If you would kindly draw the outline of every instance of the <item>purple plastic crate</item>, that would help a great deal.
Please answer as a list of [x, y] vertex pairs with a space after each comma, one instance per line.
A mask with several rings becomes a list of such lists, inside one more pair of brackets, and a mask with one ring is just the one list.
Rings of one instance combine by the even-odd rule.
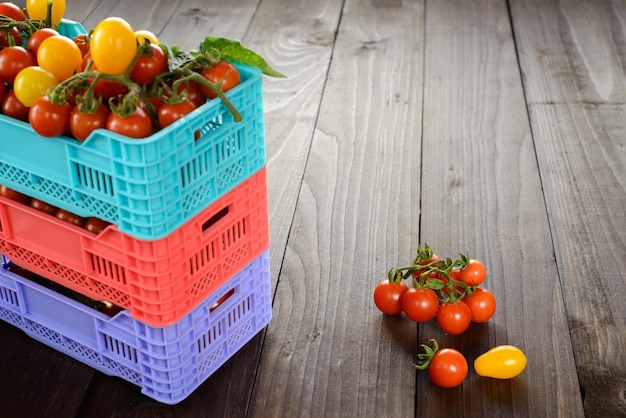
[[182, 319], [171, 326], [154, 327], [132, 318], [126, 310], [111, 317], [8, 270], [6, 264], [0, 267], [0, 319], [21, 329], [33, 338], [74, 358], [108, 375], [120, 377], [142, 388], [142, 393], [162, 403], [175, 404], [183, 400], [271, 321], [271, 313], [269, 254], [266, 250]]

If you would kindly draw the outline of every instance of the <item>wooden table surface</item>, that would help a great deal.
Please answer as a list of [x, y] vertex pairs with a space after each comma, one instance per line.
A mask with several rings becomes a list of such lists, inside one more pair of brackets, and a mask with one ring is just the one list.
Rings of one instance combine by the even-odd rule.
[[[264, 78], [273, 301], [273, 321], [187, 399], [172, 407], [143, 396], [139, 388], [119, 378], [108, 377], [33, 340], [12, 326], [0, 323], [0, 417], [265, 417], [269, 416], [388, 417], [626, 417], [626, 1], [533, 0], [214, 0], [132, 1], [70, 0], [66, 16], [92, 29], [104, 16], [123, 16], [136, 29], [151, 29], [166, 43], [192, 49], [207, 35], [236, 38], [265, 57], [286, 79]], [[372, 291], [390, 268], [408, 263], [419, 244], [430, 244], [438, 253], [454, 257], [463, 251], [485, 262], [489, 272], [484, 286], [495, 293], [498, 305], [494, 318], [457, 336], [444, 335], [433, 321], [418, 326], [404, 317], [384, 317], [373, 304]], [[472, 369], [461, 387], [440, 390], [423, 373], [414, 371], [419, 345], [433, 338], [464, 353], [470, 365], [479, 354], [500, 343], [517, 345], [528, 355], [527, 369], [515, 379], [502, 381], [478, 377]]]

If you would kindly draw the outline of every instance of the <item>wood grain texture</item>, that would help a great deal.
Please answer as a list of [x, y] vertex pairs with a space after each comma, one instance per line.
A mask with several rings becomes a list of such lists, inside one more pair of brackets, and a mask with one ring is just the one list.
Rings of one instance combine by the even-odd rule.
[[402, 7], [377, 7], [366, 2], [346, 1], [344, 8], [302, 186], [278, 284], [274, 307], [274, 319], [268, 328], [250, 411], [251, 416], [412, 416], [414, 411], [414, 380], [415, 326], [402, 318], [386, 318], [374, 307], [371, 297], [373, 286], [386, 275], [388, 269], [411, 254], [418, 234], [419, 198], [419, 167], [421, 119], [423, 33], [423, 10], [421, 2], [403, 2]]
[[244, 44], [259, 53], [287, 78], [264, 78], [263, 82], [266, 137], [268, 192], [268, 208], [270, 220], [270, 255], [272, 271], [272, 284], [275, 289], [281, 267], [298, 197], [325, 86], [335, 43], [335, 37], [342, 10], [342, 3], [332, 0], [314, 1], [302, 0], [296, 1], [268, 0], [262, 2], [243, 40]]
[[568, 0], [511, 0], [511, 9], [519, 51], [523, 59], [525, 88], [529, 103], [604, 103], [623, 104], [626, 98], [626, 16], [626, 2], [600, 0], [592, 1]]
[[582, 405], [557, 268], [553, 255], [547, 215], [510, 24], [505, 1], [449, 1], [427, 3], [426, 36], [423, 158], [422, 163], [422, 196], [421, 241], [430, 244], [442, 256], [456, 257], [460, 252], [467, 252], [487, 265], [488, 276], [483, 286], [494, 293], [498, 304], [495, 316], [486, 324], [473, 324], [467, 332], [459, 336], [444, 335], [435, 324], [426, 324], [420, 330], [420, 342], [435, 338], [444, 346], [452, 346], [464, 353], [471, 367], [475, 358], [493, 346], [504, 344], [516, 345], [527, 354], [528, 364], [524, 372], [513, 380], [484, 379], [471, 372], [463, 386], [452, 390], [442, 390], [434, 386], [424, 374], [418, 378], [417, 415], [461, 417], [472, 411], [470, 416], [560, 416], [583, 417]]
[[7, 418], [40, 417], [71, 417], [75, 415], [94, 373], [93, 369], [45, 345], [34, 340], [19, 329], [0, 320], [0, 417]]
[[625, 106], [605, 105], [591, 106], [569, 105], [537, 105], [530, 108], [533, 123], [555, 250], [582, 392], [584, 398], [586, 415], [590, 417], [622, 416], [626, 409], [626, 306], [623, 302], [626, 292], [623, 285], [626, 266], [626, 211], [626, 153], [624, 139], [626, 135]]

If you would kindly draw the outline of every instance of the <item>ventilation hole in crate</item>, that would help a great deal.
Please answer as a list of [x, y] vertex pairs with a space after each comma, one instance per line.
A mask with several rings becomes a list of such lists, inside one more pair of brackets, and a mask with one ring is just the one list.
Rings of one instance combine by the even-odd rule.
[[212, 370], [214, 363], [224, 360], [225, 354], [222, 343], [219, 346], [208, 355], [208, 357], [199, 363], [198, 368], [199, 373], [202, 374], [206, 372]]
[[123, 285], [127, 284], [126, 276], [126, 272], [125, 268], [111, 261], [92, 253], [89, 253], [90, 258], [92, 271], [97, 275], [104, 277], [112, 281]]
[[183, 188], [192, 183], [198, 178], [205, 176], [209, 169], [209, 163], [208, 152], [203, 152], [205, 153], [200, 153], [193, 159], [188, 163], [181, 167], [181, 182]]
[[244, 299], [228, 313], [227, 318], [227, 325], [230, 327], [237, 323], [243, 316], [244, 318], [249, 311], [250, 313], [252, 303], [251, 296]]
[[233, 184], [234, 180], [241, 178], [242, 174], [244, 173], [244, 169], [245, 165], [243, 160], [239, 160], [234, 163], [230, 165], [227, 169], [220, 172], [217, 178], [217, 187], [219, 191], [223, 190], [227, 188]]
[[89, 167], [79, 164], [75, 164], [76, 173], [78, 178], [78, 183], [89, 189], [94, 190], [102, 194], [110, 196], [114, 196], [113, 180], [111, 176], [107, 174]]
[[230, 348], [238, 344], [242, 339], [247, 338], [252, 330], [252, 324], [250, 320], [248, 323], [244, 324], [235, 331], [229, 335], [228, 344]]
[[215, 242], [211, 241], [211, 242], [196, 253], [189, 259], [190, 274], [193, 275], [200, 271], [213, 260], [216, 258]]
[[224, 138], [224, 140], [220, 142], [215, 145], [215, 151], [216, 163], [218, 166], [224, 161], [240, 153], [243, 148], [240, 132], [242, 131], [237, 131], [235, 135], [230, 137]]
[[53, 343], [57, 345], [63, 345], [63, 339], [62, 334], [42, 325], [32, 322], [30, 322], [24, 327], [28, 330], [38, 335], [47, 341]]
[[202, 137], [209, 133], [216, 131], [218, 128], [222, 126], [224, 122], [223, 120], [223, 116], [220, 114], [211, 120], [200, 129], [200, 133]]
[[11, 289], [3, 287], [0, 287], [0, 300], [1, 300], [15, 307], [19, 307], [19, 301], [18, 297], [17, 292]]
[[200, 337], [197, 341], [197, 353], [203, 353], [205, 350], [210, 349], [212, 344], [221, 337], [223, 333], [221, 321], [216, 323], [209, 331]]
[[83, 358], [87, 359], [91, 361], [97, 361], [100, 356], [98, 352], [72, 339], [68, 339], [64, 344], [64, 346], [75, 354]]
[[247, 232], [247, 223], [245, 218], [239, 221], [222, 233], [222, 243], [224, 248], [228, 248], [238, 242], [242, 237], [246, 236]]
[[213, 283], [218, 280], [219, 277], [215, 268], [201, 277], [195, 282], [193, 284], [191, 288], [190, 292], [193, 297], [204, 294], [205, 289], [210, 288]]
[[22, 320], [22, 316], [10, 310], [3, 307], [0, 307], [0, 320], [18, 326], [21, 324]]
[[227, 272], [233, 269], [241, 266], [242, 260], [248, 259], [248, 252], [246, 246], [239, 247], [235, 252], [231, 254], [227, 257], [223, 259], [222, 264], [223, 271]]
[[104, 340], [105, 348], [110, 352], [118, 356], [130, 361], [134, 363], [138, 363], [137, 349], [112, 337], [108, 335], [104, 335]]

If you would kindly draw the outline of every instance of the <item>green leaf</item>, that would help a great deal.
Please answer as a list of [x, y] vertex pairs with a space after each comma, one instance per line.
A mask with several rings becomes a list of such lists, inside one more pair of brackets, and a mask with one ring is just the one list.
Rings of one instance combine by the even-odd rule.
[[180, 47], [175, 45], [170, 48], [163, 44], [160, 44], [160, 46], [163, 50], [168, 58], [168, 66], [169, 71], [174, 71], [182, 67], [188, 63], [193, 59], [193, 55], [191, 53], [183, 51]]
[[249, 65], [259, 68], [265, 75], [276, 77], [285, 78], [285, 76], [272, 68], [268, 64], [263, 57], [245, 47], [238, 41], [222, 38], [207, 36], [200, 46], [200, 52], [213, 54], [216, 50], [222, 59]]

